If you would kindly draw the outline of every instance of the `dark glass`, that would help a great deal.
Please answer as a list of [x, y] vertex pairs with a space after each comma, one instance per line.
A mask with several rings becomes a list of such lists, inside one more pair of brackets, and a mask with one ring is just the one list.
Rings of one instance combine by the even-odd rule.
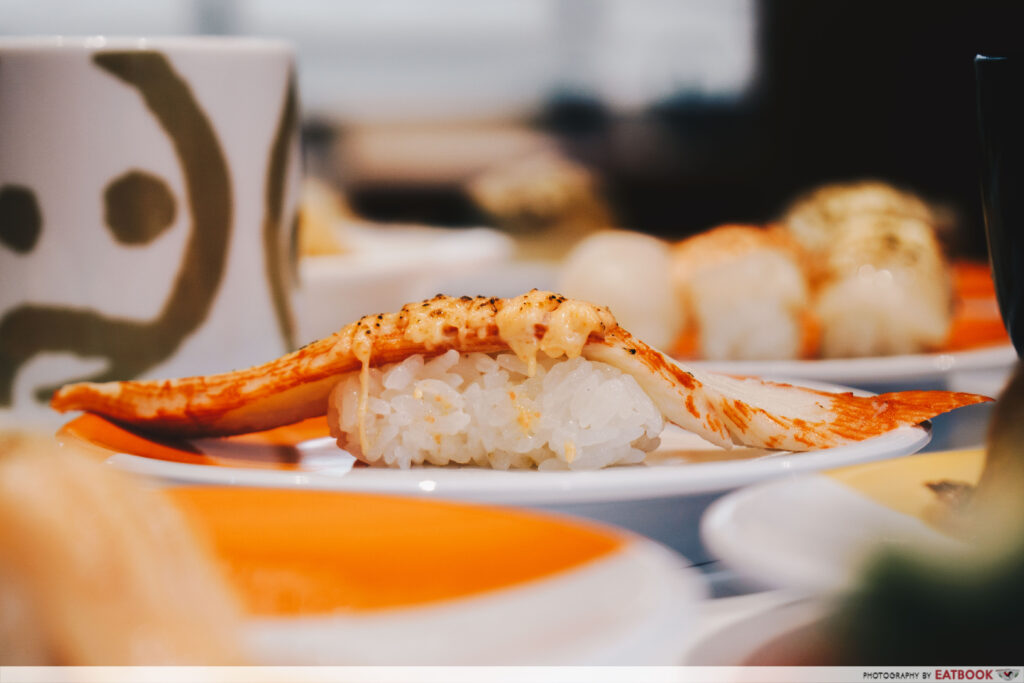
[[1002, 317], [1019, 356], [1024, 358], [1024, 55], [994, 56], [976, 55], [975, 63], [978, 122], [981, 144], [981, 182], [983, 207], [990, 259]]

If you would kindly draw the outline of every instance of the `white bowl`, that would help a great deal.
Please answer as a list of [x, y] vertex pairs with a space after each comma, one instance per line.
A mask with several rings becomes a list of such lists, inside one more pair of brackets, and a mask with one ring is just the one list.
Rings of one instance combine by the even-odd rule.
[[[416, 226], [372, 226], [368, 224], [353, 226], [351, 232], [352, 251], [338, 255], [303, 257], [300, 261], [300, 286], [297, 309], [298, 341], [304, 344], [329, 335], [365, 315], [398, 310], [404, 304], [433, 296], [455, 275], [467, 276], [487, 270], [508, 261], [513, 251], [513, 241], [495, 230], [484, 228], [451, 229]], [[444, 294], [463, 295], [464, 291], [445, 291]]]

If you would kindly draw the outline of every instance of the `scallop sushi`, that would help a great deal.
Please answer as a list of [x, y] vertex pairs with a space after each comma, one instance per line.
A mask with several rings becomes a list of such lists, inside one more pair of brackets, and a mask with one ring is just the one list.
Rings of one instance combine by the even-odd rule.
[[826, 186], [795, 202], [783, 219], [787, 232], [809, 252], [810, 276], [814, 287], [812, 311], [820, 326], [820, 355], [829, 358], [905, 354], [941, 349], [949, 336], [953, 315], [952, 273], [937, 235], [938, 218], [925, 202], [913, 195], [874, 181]]
[[584, 239], [574, 246], [563, 261], [558, 284], [559, 291], [572, 297], [592, 301], [599, 301], [608, 306], [621, 324], [656, 348], [668, 349], [683, 330], [684, 312], [672, 282], [673, 263], [669, 244], [652, 236], [627, 230], [603, 230]]
[[917, 353], [941, 348], [949, 336], [953, 314], [952, 277], [932, 229], [928, 224], [914, 218], [876, 215], [858, 215], [847, 219], [824, 263], [826, 276], [815, 296], [814, 311], [821, 327], [821, 354], [825, 357], [847, 357]]

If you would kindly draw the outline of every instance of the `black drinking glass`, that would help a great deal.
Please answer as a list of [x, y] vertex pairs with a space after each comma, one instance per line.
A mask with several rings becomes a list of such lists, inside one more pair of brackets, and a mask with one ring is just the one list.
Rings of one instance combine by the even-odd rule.
[[981, 185], [986, 234], [995, 285], [1002, 317], [1019, 357], [1024, 358], [1024, 54], [992, 56], [978, 54], [975, 58], [977, 109], [981, 148]]

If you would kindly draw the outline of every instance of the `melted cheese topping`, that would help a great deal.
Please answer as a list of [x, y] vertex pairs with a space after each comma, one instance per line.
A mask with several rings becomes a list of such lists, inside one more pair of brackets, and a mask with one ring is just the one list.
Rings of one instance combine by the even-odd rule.
[[613, 317], [608, 309], [584, 302], [566, 299], [558, 295], [534, 290], [528, 294], [508, 300], [495, 317], [500, 337], [518, 357], [527, 364], [530, 377], [535, 373], [538, 349], [552, 358], [566, 357], [571, 358], [579, 356], [592, 333], [602, 333], [617, 326]]
[[568, 300], [550, 314], [547, 331], [541, 340], [540, 349], [551, 358], [557, 358], [563, 355], [570, 359], [579, 356], [591, 333], [604, 332], [606, 324], [601, 315], [603, 311], [583, 302]]

